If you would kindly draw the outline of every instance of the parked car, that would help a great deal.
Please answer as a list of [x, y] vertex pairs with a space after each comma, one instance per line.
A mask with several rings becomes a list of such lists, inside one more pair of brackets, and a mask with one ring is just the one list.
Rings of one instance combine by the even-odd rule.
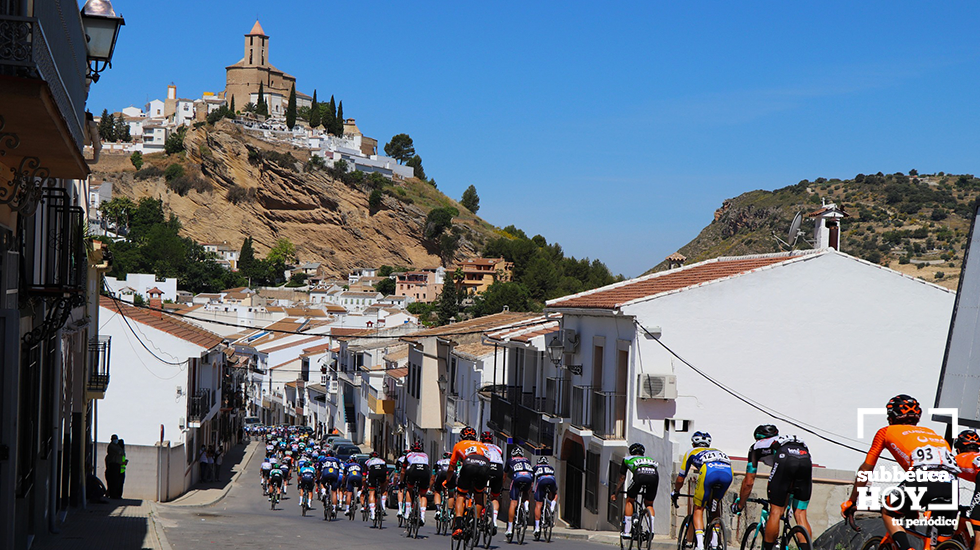
[[352, 446], [355, 444], [348, 439], [342, 439], [336, 439], [330, 443], [325, 447], [325, 450], [334, 450], [336, 453], [336, 449], [341, 446]]
[[337, 446], [333, 449], [335, 456], [340, 459], [345, 461], [352, 455], [360, 454], [361, 450], [357, 445], [351, 445], [342, 444]]

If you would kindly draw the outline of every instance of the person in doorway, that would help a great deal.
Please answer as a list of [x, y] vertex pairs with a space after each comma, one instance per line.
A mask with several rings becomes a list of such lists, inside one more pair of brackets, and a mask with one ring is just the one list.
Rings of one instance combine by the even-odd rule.
[[200, 482], [206, 482], [210, 479], [208, 478], [209, 468], [209, 459], [206, 446], [202, 444], [199, 454], [200, 476]]
[[126, 473], [126, 469], [128, 464], [128, 460], [125, 453], [125, 444], [123, 439], [119, 439], [119, 444], [122, 450], [122, 462], [119, 469], [119, 475], [118, 498], [122, 498], [124, 488]]
[[105, 461], [105, 473], [107, 488], [108, 498], [113, 499], [121, 498], [122, 489], [120, 479], [124, 455], [123, 449], [120, 445], [118, 435], [112, 434], [110, 443], [107, 446]]

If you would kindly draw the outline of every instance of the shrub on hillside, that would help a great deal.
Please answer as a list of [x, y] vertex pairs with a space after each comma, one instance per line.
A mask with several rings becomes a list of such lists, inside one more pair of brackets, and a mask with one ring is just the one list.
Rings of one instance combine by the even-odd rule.
[[250, 202], [254, 200], [256, 196], [256, 189], [254, 188], [247, 189], [237, 185], [233, 185], [226, 194], [226, 199], [233, 204], [237, 205], [244, 202]]
[[171, 164], [164, 170], [163, 174], [165, 179], [167, 180], [168, 184], [172, 181], [181, 177], [185, 174], [184, 168], [178, 164]]
[[163, 176], [163, 171], [157, 167], [152, 165], [150, 165], [139, 170], [134, 174], [134, 178], [138, 180], [144, 180], [156, 178]]

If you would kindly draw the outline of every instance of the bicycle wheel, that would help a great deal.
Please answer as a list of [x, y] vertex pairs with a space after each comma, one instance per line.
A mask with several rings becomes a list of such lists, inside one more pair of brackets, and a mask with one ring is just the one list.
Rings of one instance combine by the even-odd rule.
[[476, 512], [475, 504], [470, 510], [467, 528], [467, 532], [469, 533], [468, 544], [469, 549], [472, 550], [480, 543], [480, 522]]
[[678, 533], [678, 537], [677, 546], [678, 550], [688, 550], [693, 548], [695, 544], [693, 529], [693, 515], [688, 514], [683, 521]]
[[[633, 539], [635, 535], [632, 531], [630, 537], [623, 537], [621, 533], [619, 538], [621, 550], [631, 550], [633, 546]], [[621, 529], [623, 529], [625, 525], [625, 519], [624, 523]], [[632, 518], [630, 521], [632, 522]]]
[[552, 539], [553, 528], [554, 524], [554, 513], [551, 508], [551, 501], [546, 501], [544, 505], [544, 521], [542, 526], [543, 534], [546, 542], [550, 543]]
[[792, 527], [781, 541], [781, 548], [784, 550], [812, 550], [812, 540], [808, 532], [801, 526], [796, 525]]
[[493, 530], [495, 526], [493, 520], [493, 507], [492, 503], [489, 503], [484, 509], [485, 522], [484, 527], [484, 548], [489, 550], [491, 544], [491, 540], [493, 536]]
[[719, 517], [714, 519], [709, 523], [707, 532], [705, 534], [706, 546], [712, 550], [726, 550], [729, 536], [727, 529], [723, 521]]
[[762, 533], [758, 522], [754, 522], [747, 526], [745, 531], [743, 534], [741, 542], [740, 550], [755, 550], [762, 547]]
[[301, 504], [302, 516], [305, 517], [307, 512], [308, 508], [305, 496], [301, 496]]
[[934, 550], [967, 550], [966, 546], [959, 541], [955, 539], [951, 539], [938, 543]]
[[652, 542], [652, 532], [648, 526], [649, 511], [644, 507], [640, 515], [639, 525], [637, 527], [637, 535], [638, 533], [637, 544], [637, 548], [645, 548], [646, 550], [650, 550]]
[[518, 504], [517, 515], [515, 519], [514, 532], [514, 536], [517, 540], [519, 545], [523, 545], [525, 540], [527, 528], [528, 528], [527, 513], [524, 508], [525, 501], [521, 499]]

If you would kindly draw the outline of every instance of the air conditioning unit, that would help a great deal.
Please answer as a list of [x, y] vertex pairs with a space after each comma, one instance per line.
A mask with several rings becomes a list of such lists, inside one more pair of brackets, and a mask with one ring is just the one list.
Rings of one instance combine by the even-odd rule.
[[563, 335], [564, 353], [574, 353], [577, 351], [579, 342], [579, 336], [574, 329], [563, 329]]
[[655, 399], [668, 400], [677, 398], [676, 375], [653, 375], [641, 374], [638, 378], [638, 397], [641, 399]]

